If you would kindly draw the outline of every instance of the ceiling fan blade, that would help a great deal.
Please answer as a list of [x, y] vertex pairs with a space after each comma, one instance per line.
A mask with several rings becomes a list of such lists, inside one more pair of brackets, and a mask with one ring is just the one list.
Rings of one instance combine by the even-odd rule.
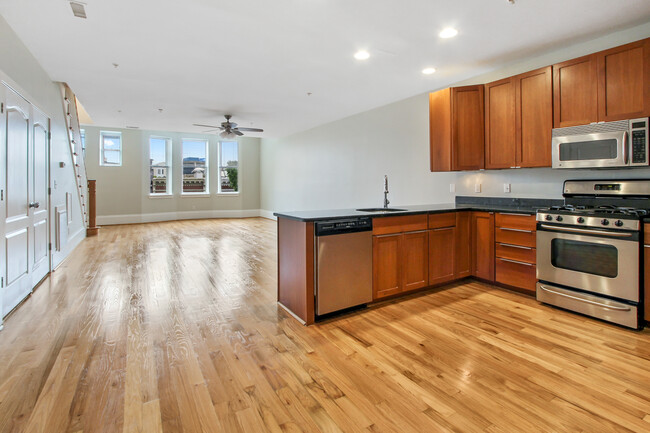
[[232, 132], [239, 136], [243, 136], [244, 134], [237, 129], [233, 129]]
[[210, 129], [208, 130], [202, 131], [202, 133], [210, 133], [214, 131], [221, 130], [219, 129]]
[[252, 132], [263, 132], [263, 129], [255, 128], [248, 128], [242, 127], [237, 129], [241, 131]]
[[193, 124], [193, 126], [205, 127], [210, 128], [219, 129], [223, 127], [219, 126], [211, 125], [199, 124]]

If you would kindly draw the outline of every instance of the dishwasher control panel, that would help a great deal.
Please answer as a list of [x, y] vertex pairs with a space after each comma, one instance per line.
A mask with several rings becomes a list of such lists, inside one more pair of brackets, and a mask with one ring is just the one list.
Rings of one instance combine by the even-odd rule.
[[332, 235], [346, 233], [351, 233], [372, 230], [372, 217], [361, 217], [357, 218], [320, 221], [315, 222], [315, 236], [321, 236]]

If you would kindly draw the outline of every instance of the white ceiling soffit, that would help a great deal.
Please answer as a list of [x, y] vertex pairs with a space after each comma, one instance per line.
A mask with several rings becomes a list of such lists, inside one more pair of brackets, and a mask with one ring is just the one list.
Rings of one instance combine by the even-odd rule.
[[[273, 0], [183, 0], [86, 0], [87, 19], [74, 18], [68, 0], [0, 0], [0, 12], [53, 79], [69, 83], [98, 125], [121, 127], [134, 124], [144, 129], [203, 132], [191, 123], [219, 124], [228, 112], [240, 126], [264, 128], [265, 132], [251, 136], [280, 137], [447, 85], [490, 70], [508, 61], [650, 21], [650, 0], [517, 0], [513, 6], [506, 0]], [[439, 39], [438, 32], [450, 25], [460, 30], [456, 38]], [[361, 48], [370, 52], [370, 59], [357, 62], [352, 55]], [[422, 75], [422, 69], [429, 66], [437, 68], [433, 75]]]

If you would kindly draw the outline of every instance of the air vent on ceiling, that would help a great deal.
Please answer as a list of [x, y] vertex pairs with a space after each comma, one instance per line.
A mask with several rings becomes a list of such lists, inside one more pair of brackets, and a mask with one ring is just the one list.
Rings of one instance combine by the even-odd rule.
[[74, 16], [77, 17], [86, 19], [87, 17], [85, 9], [85, 3], [80, 2], [76, 1], [70, 1], [70, 3]]

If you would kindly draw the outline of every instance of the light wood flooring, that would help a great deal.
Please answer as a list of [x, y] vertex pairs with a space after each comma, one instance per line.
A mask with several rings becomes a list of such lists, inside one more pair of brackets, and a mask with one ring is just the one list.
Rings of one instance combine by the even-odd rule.
[[276, 251], [275, 222], [263, 219], [191, 221], [104, 227], [98, 237], [86, 239], [69, 258], [18, 310], [9, 316], [0, 335], [0, 432], [328, 432], [591, 432], [650, 432], [650, 331], [635, 332], [538, 304], [534, 299], [471, 280], [305, 328], [276, 305]]

